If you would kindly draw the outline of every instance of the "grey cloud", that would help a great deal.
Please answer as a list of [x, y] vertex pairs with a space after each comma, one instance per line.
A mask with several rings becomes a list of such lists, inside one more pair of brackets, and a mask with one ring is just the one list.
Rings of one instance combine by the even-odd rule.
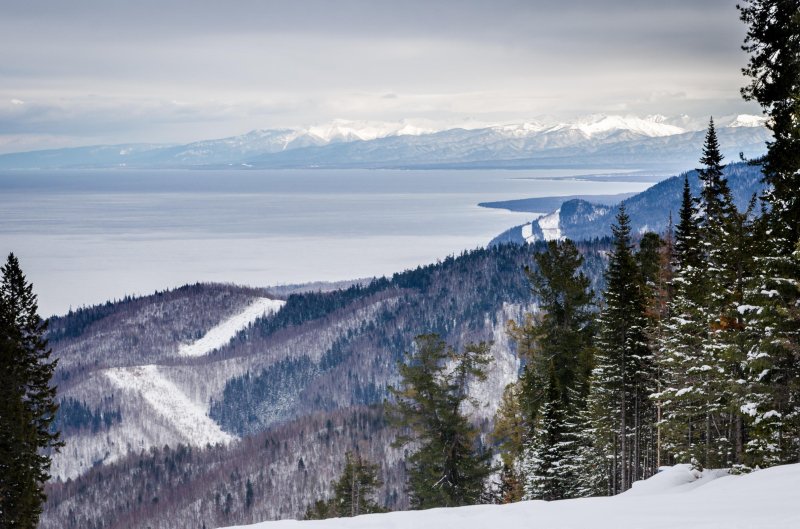
[[[735, 0], [496, 1], [450, 0], [403, 1], [213, 1], [30, 0], [3, 2], [0, 24], [0, 134], [69, 134], [123, 140], [138, 137], [193, 139], [192, 135], [242, 131], [255, 127], [298, 125], [335, 118], [399, 119], [404, 117], [510, 119], [546, 112], [585, 113], [625, 107], [632, 112], [682, 112], [707, 106], [714, 112], [747, 107], [737, 97], [745, 55], [738, 49], [745, 31], [735, 11]], [[27, 100], [26, 110], [4, 108], [2, 101]], [[680, 99], [666, 95], [682, 92]]]

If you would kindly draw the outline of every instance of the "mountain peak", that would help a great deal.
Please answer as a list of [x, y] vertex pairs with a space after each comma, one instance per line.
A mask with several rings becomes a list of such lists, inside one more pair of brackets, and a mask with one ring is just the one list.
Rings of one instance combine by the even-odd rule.
[[766, 118], [763, 116], [758, 116], [746, 114], [739, 114], [726, 126], [733, 128], [740, 127], [759, 127], [764, 126], [766, 122]]
[[413, 135], [419, 135], [434, 132], [438, 129], [421, 126], [406, 120], [395, 122], [363, 121], [356, 121], [337, 119], [328, 123], [317, 125], [313, 125], [304, 129], [297, 130], [298, 136], [307, 135], [313, 136], [325, 143], [329, 143], [345, 141], [367, 141], [390, 136]]
[[660, 137], [684, 133], [686, 129], [665, 123], [667, 117], [659, 115], [651, 116], [644, 118], [629, 115], [625, 116], [600, 114], [586, 117], [571, 124], [564, 124], [562, 128], [580, 131], [588, 137], [615, 131], [628, 131], [648, 137]]

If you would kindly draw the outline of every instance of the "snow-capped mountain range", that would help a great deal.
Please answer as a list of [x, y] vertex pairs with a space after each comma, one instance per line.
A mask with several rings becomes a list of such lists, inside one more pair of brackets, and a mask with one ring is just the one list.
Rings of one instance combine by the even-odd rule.
[[[519, 167], [583, 165], [599, 167], [669, 163], [685, 167], [688, 161], [694, 162], [708, 122], [689, 117], [593, 115], [568, 122], [548, 119], [538, 121], [489, 125], [473, 122], [442, 129], [427, 121], [376, 122], [336, 120], [330, 123], [301, 128], [255, 130], [239, 136], [193, 142], [182, 145], [151, 145], [135, 144], [83, 147], [0, 155], [0, 169], [107, 167], [165, 168], [186, 167], [298, 168], [303, 167], [396, 167], [465, 166]], [[769, 134], [763, 116], [737, 115], [717, 119], [717, 125], [723, 150], [734, 157], [740, 152], [754, 156], [762, 153]]]

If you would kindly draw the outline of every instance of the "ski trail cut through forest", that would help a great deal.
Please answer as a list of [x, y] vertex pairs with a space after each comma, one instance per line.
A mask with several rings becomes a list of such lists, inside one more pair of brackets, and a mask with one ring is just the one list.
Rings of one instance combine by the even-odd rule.
[[188, 444], [196, 446], [204, 446], [208, 444], [228, 443], [236, 438], [225, 432], [211, 419], [206, 415], [205, 410], [194, 403], [173, 383], [166, 378], [155, 365], [131, 367], [107, 369], [104, 374], [116, 386], [124, 390], [130, 390], [140, 394], [156, 413], [166, 419], [180, 437]]
[[221, 322], [211, 329], [200, 339], [189, 344], [180, 344], [177, 355], [184, 357], [198, 357], [203, 356], [225, 345], [241, 331], [260, 317], [268, 313], [276, 312], [284, 305], [285, 301], [266, 298], [259, 298], [248, 306], [242, 311]]

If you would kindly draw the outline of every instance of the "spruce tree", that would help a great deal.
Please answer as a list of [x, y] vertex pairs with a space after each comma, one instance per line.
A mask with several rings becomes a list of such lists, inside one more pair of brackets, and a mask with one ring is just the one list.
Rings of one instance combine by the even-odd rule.
[[52, 450], [60, 448], [59, 434], [50, 429], [58, 407], [55, 388], [49, 385], [57, 362], [50, 358], [51, 352], [44, 337], [46, 323], [37, 314], [37, 298], [23, 273], [15, 256], [11, 253], [1, 270], [3, 279], [0, 285], [0, 386], [0, 519], [2, 527], [36, 528], [44, 499], [43, 485], [50, 477], [49, 472]]
[[705, 346], [708, 342], [707, 285], [706, 262], [703, 250], [703, 242], [697, 221], [698, 217], [696, 202], [690, 191], [687, 177], [684, 181], [684, 186], [679, 218], [675, 231], [675, 253], [673, 266], [675, 273], [673, 281], [674, 293], [669, 305], [669, 318], [663, 322], [658, 358], [661, 380], [661, 390], [652, 396], [662, 407], [660, 430], [663, 434], [663, 447], [674, 457], [676, 462], [695, 462], [701, 466], [706, 464], [702, 455], [704, 446], [703, 439], [706, 407], [704, 403], [709, 394], [708, 373]]
[[746, 264], [751, 260], [752, 250], [748, 231], [750, 211], [740, 215], [735, 206], [725, 176], [718, 142], [712, 118], [709, 125], [700, 161], [703, 166], [697, 171], [703, 187], [697, 208], [686, 181], [680, 220], [677, 231], [675, 259], [674, 294], [669, 309], [670, 318], [663, 322], [658, 358], [664, 384], [655, 397], [663, 408], [661, 424], [665, 438], [665, 446], [677, 461], [693, 463], [699, 467], [723, 467], [735, 464], [739, 456], [742, 434], [737, 407], [738, 388], [732, 380], [742, 380], [741, 367], [743, 355], [741, 328], [737, 307], [742, 303], [744, 279], [751, 271]]
[[535, 325], [524, 330], [535, 343], [535, 349], [529, 361], [532, 365], [531, 373], [535, 373], [534, 379], [538, 379], [542, 388], [547, 387], [551, 369], [555, 377], [555, 389], [561, 400], [566, 401], [568, 388], [574, 388], [585, 394], [592, 362], [593, 315], [594, 294], [590, 287], [590, 281], [580, 269], [583, 259], [572, 240], [549, 241], [547, 250], [534, 256], [538, 267], [525, 269], [539, 305], [539, 316]]
[[340, 479], [334, 487], [334, 498], [339, 516], [357, 516], [363, 514], [380, 512], [384, 510], [373, 500], [378, 488], [383, 484], [378, 477], [379, 466], [363, 459], [359, 453], [348, 452], [345, 457], [346, 461], [344, 470]]
[[778, 255], [787, 258], [786, 265], [791, 266], [790, 259], [800, 238], [800, 143], [800, 0], [745, 0], [738, 6], [741, 20], [749, 26], [743, 47], [750, 55], [748, 64], [742, 72], [751, 79], [750, 84], [742, 89], [744, 99], [758, 102], [769, 118], [766, 124], [774, 138], [767, 143], [767, 153], [762, 161], [765, 180], [770, 187], [767, 194], [770, 205], [770, 235], [774, 242]]
[[742, 460], [745, 433], [741, 415], [744, 375], [743, 366], [750, 346], [741, 308], [744, 304], [749, 282], [754, 273], [754, 257], [757, 253], [753, 229], [753, 201], [747, 211], [739, 212], [736, 208], [723, 171], [722, 159], [712, 120], [709, 127], [701, 159], [703, 167], [698, 170], [702, 188], [698, 206], [692, 197], [686, 180], [679, 224], [677, 228], [672, 298], [660, 333], [658, 362], [662, 378], [662, 388], [653, 396], [664, 410], [660, 423], [664, 436], [664, 446], [678, 462], [691, 462], [699, 467], [722, 467], [739, 465]]
[[757, 277], [748, 290], [748, 301], [740, 310], [746, 317], [746, 330], [754, 340], [746, 360], [747, 393], [741, 408], [748, 422], [747, 458], [750, 466], [800, 461], [800, 260], [797, 253], [800, 249], [800, 0], [752, 0], [743, 2], [739, 7], [741, 19], [749, 26], [743, 49], [751, 54], [743, 73], [751, 78], [750, 84], [741, 90], [745, 99], [757, 101], [768, 117], [767, 124], [773, 135], [772, 141], [767, 142], [767, 153], [762, 161], [765, 182], [769, 185], [764, 198], [768, 204], [765, 214], [767, 243], [764, 254], [756, 263]]
[[[577, 466], [573, 423], [569, 422], [583, 411], [593, 359], [594, 311], [594, 296], [587, 277], [579, 270], [584, 260], [572, 241], [549, 241], [547, 250], [535, 256], [536, 267], [526, 269], [539, 309], [539, 313], [526, 315], [523, 323], [510, 322], [510, 333], [525, 364], [516, 392], [510, 395], [518, 399], [518, 404], [501, 407], [502, 424], [515, 423], [522, 434], [523, 446], [514, 445], [514, 454], [508, 454], [505, 446], [500, 445], [505, 459], [511, 455], [516, 462], [510, 465], [518, 474], [516, 479], [525, 486], [527, 497], [545, 497], [550, 500], [572, 497], [576, 494], [574, 470]], [[521, 415], [517, 421], [507, 419], [509, 409], [516, 409]], [[559, 475], [549, 475], [557, 470]], [[570, 487], [563, 486], [568, 480]], [[574, 477], [565, 478], [568, 473]]]
[[[663, 350], [658, 346], [664, 338], [664, 324], [669, 318], [669, 308], [673, 293], [671, 286], [674, 272], [672, 262], [674, 256], [673, 229], [670, 216], [670, 224], [663, 240], [657, 234], [650, 232], [644, 234], [640, 242], [640, 249], [636, 256], [641, 272], [647, 303], [646, 307], [647, 325], [646, 333], [653, 353], [653, 360], [656, 370], [654, 377], [655, 390], [660, 392], [662, 385], [662, 375], [660, 369], [660, 357]], [[656, 425], [656, 460], [655, 464], [656, 468], [662, 465], [662, 438], [660, 424]], [[660, 423], [663, 408], [661, 402], [655, 399], [657, 419]]]
[[613, 494], [627, 490], [634, 481], [652, 475], [655, 471], [655, 406], [649, 398], [654, 389], [655, 371], [647, 337], [646, 298], [643, 278], [632, 249], [630, 219], [622, 206], [613, 227], [614, 247], [606, 274], [605, 306], [601, 313], [596, 366], [592, 374], [589, 405], [595, 436], [595, 453], [607, 455], [608, 465], [605, 485], [608, 493]]
[[700, 161], [703, 166], [697, 170], [702, 186], [701, 194], [702, 214], [702, 219], [707, 222], [722, 215], [723, 203], [723, 197], [731, 195], [724, 174], [724, 166], [722, 162], [723, 158], [716, 133], [713, 118], [710, 118]]
[[385, 512], [385, 510], [375, 502], [374, 497], [382, 483], [379, 477], [379, 466], [368, 461], [359, 454], [348, 451], [345, 455], [345, 466], [338, 480], [332, 484], [333, 497], [326, 501], [321, 499], [308, 507], [305, 516], [306, 520], [324, 519], [338, 517], [351, 517], [369, 513]]
[[492, 438], [499, 451], [502, 463], [499, 487], [499, 503], [509, 503], [520, 501], [523, 496], [522, 478], [519, 464], [524, 448], [524, 442], [529, 429], [523, 415], [520, 402], [521, 383], [519, 380], [506, 386], [500, 404], [496, 413]]
[[559, 389], [554, 367], [551, 363], [546, 392], [546, 399], [541, 410], [541, 417], [530, 440], [526, 445], [520, 464], [524, 478], [524, 499], [556, 500], [576, 497], [580, 491], [579, 482], [578, 439], [576, 430], [578, 426], [569, 415], [568, 401], [563, 398]]
[[521, 407], [528, 427], [532, 429], [538, 419], [539, 409], [547, 399], [546, 394], [550, 369], [555, 371], [556, 389], [561, 399], [566, 401], [568, 389], [579, 389], [578, 394], [585, 396], [587, 390], [593, 355], [592, 343], [595, 330], [593, 323], [594, 295], [589, 285], [589, 280], [580, 269], [584, 260], [571, 240], [548, 242], [547, 250], [535, 255], [536, 267], [526, 269], [539, 310], [537, 314], [527, 314], [523, 323], [509, 322], [510, 335], [517, 345], [518, 352], [525, 361], [520, 390]]
[[398, 437], [396, 444], [402, 445], [415, 440], [419, 448], [408, 458], [408, 471], [410, 502], [413, 508], [449, 507], [476, 504], [481, 499], [487, 478], [491, 471], [491, 452], [479, 445], [478, 431], [462, 412], [462, 405], [470, 399], [468, 392], [470, 381], [485, 379], [485, 367], [489, 361], [489, 344], [467, 344], [460, 353], [449, 346], [437, 335], [429, 334], [416, 337], [416, 353], [406, 353], [404, 361], [399, 364], [401, 383], [400, 388], [389, 388], [396, 401], [389, 405], [389, 412], [395, 423], [404, 428], [408, 434]]

